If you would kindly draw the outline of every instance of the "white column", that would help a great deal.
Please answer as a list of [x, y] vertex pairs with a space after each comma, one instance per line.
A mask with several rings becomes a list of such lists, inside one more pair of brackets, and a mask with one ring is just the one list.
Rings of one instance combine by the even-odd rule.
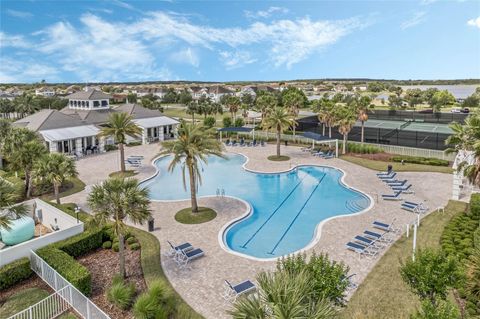
[[99, 146], [98, 144], [99, 152], [101, 152], [101, 153], [105, 152], [105, 139], [106, 138], [103, 137], [99, 138]]
[[77, 154], [81, 154], [82, 152], [82, 138], [77, 138], [76, 140], [75, 138], [76, 148], [76, 152]]
[[454, 170], [453, 177], [452, 197], [453, 200], [459, 200], [460, 198], [461, 188], [463, 177], [463, 173], [455, 171]]
[[159, 126], [158, 129], [158, 133], [159, 141], [163, 141], [165, 139], [164, 134], [164, 126]]
[[50, 144], [49, 149], [50, 153], [54, 153], [58, 152], [57, 146], [58, 142], [56, 141], [49, 141], [49, 146]]
[[148, 144], [147, 136], [148, 128], [143, 128], [142, 133], [142, 144]]

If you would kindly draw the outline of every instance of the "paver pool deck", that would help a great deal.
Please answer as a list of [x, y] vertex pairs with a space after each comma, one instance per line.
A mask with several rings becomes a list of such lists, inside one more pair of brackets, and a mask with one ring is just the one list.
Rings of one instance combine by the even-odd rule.
[[[227, 197], [199, 198], [199, 205], [214, 208], [219, 215], [212, 222], [196, 225], [184, 225], [175, 221], [174, 216], [177, 211], [190, 205], [190, 200], [169, 202], [152, 202], [151, 206], [156, 228], [153, 233], [160, 241], [162, 253], [168, 248], [167, 239], [178, 244], [188, 241], [196, 247], [200, 247], [205, 253], [204, 257], [194, 261], [190, 270], [178, 270], [175, 263], [167, 258], [162, 258], [162, 266], [171, 283], [185, 301], [206, 318], [228, 318], [226, 311], [231, 306], [225, 303], [221, 297], [224, 287], [224, 278], [234, 283], [247, 279], [253, 280], [260, 271], [275, 269], [276, 261], [257, 261], [238, 256], [224, 250], [219, 243], [219, 231], [234, 219], [246, 213], [247, 207], [241, 201]], [[371, 223], [375, 220], [390, 222], [395, 219], [398, 226], [405, 228], [407, 223], [413, 224], [417, 215], [401, 209], [399, 201], [383, 201], [380, 195], [391, 192], [386, 185], [377, 178], [374, 171], [339, 159], [320, 159], [309, 154], [294, 146], [282, 147], [282, 154], [290, 156], [291, 160], [283, 162], [268, 161], [266, 157], [275, 153], [275, 145], [268, 145], [264, 147], [227, 147], [227, 151], [243, 154], [249, 158], [246, 168], [261, 172], [277, 172], [287, 170], [297, 165], [304, 164], [328, 165], [342, 169], [346, 174], [344, 181], [349, 185], [371, 196], [375, 202], [373, 208], [363, 214], [332, 219], [326, 222], [321, 229], [320, 239], [306, 254], [326, 252], [332, 259], [343, 262], [350, 267], [350, 273], [356, 273], [354, 280], [360, 284], [381, 256], [373, 259], [361, 258], [353, 252], [345, 249], [345, 244], [366, 229], [371, 229]], [[399, 178], [406, 179], [413, 184], [415, 194], [401, 196], [405, 199], [423, 203], [432, 210], [446, 205], [451, 195], [452, 175], [439, 173], [401, 172]], [[78, 161], [79, 177], [88, 185], [84, 191], [62, 199], [65, 202], [75, 202], [86, 208], [85, 200], [91, 186], [107, 178], [109, 173], [118, 170], [118, 152], [111, 152]], [[145, 155], [144, 163], [135, 177], [141, 180], [155, 174], [156, 170], [150, 163], [159, 151], [160, 146], [156, 144], [126, 148], [126, 155]]]

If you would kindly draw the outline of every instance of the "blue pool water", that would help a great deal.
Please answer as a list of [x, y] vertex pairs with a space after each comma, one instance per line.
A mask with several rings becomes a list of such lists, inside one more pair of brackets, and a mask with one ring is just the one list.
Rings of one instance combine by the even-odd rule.
[[[242, 166], [246, 160], [244, 156], [229, 154], [227, 159], [212, 157], [208, 158], [208, 165], [204, 165], [202, 175], [203, 182], [198, 191], [198, 196], [216, 195], [217, 191], [224, 189], [225, 195], [239, 198], [248, 202], [252, 208], [252, 213], [247, 217], [230, 226], [224, 234], [224, 243], [233, 251], [259, 258], [273, 258], [292, 253], [307, 246], [313, 239], [317, 225], [324, 220], [335, 216], [355, 213], [363, 210], [370, 205], [370, 199], [365, 195], [347, 187], [341, 182], [342, 172], [334, 168], [318, 166], [301, 166], [290, 172], [274, 174], [263, 174], [246, 171]], [[171, 157], [163, 157], [154, 162], [159, 171], [157, 176], [143, 183], [150, 191], [150, 197], [155, 200], [170, 200], [189, 199], [189, 191], [183, 188], [181, 168], [179, 166], [171, 173], [167, 170]]]

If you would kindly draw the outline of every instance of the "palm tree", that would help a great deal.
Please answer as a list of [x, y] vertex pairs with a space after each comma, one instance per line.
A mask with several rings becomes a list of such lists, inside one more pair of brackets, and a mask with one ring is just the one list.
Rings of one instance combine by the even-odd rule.
[[319, 100], [315, 103], [313, 107], [313, 111], [318, 113], [319, 120], [322, 124], [322, 135], [325, 135], [325, 127], [329, 127], [329, 136], [331, 139], [332, 133], [331, 129], [334, 123], [334, 115], [335, 103], [327, 97], [323, 97], [323, 98]]
[[348, 106], [339, 106], [335, 111], [335, 120], [334, 122], [336, 126], [338, 126], [339, 133], [343, 135], [342, 153], [345, 154], [347, 149], [347, 142], [348, 134], [351, 130], [357, 120], [357, 116], [354, 109]]
[[197, 102], [192, 100], [193, 101], [188, 102], [186, 110], [186, 113], [192, 116], [192, 122], [195, 123], [195, 113], [199, 113], [199, 106]]
[[79, 174], [76, 170], [75, 163], [72, 159], [67, 157], [63, 154], [57, 153], [49, 153], [41, 158], [38, 162], [35, 163], [34, 170], [34, 174], [37, 179], [42, 179], [52, 184], [53, 185], [54, 193], [57, 204], [60, 204], [59, 190], [61, 186], [66, 179], [75, 177]]
[[115, 113], [111, 114], [108, 121], [104, 127], [103, 126], [98, 136], [101, 137], [113, 137], [115, 141], [119, 146], [120, 159], [120, 163], [121, 173], [125, 172], [124, 150], [124, 146], [126, 142], [126, 137], [129, 136], [133, 138], [136, 138], [142, 134], [142, 129], [138, 126], [132, 121], [133, 117], [126, 113], [122, 112], [120, 113]]
[[321, 319], [334, 318], [336, 314], [336, 310], [331, 303], [324, 299], [315, 298], [313, 283], [309, 274], [303, 271], [298, 274], [290, 274], [285, 271], [279, 271], [272, 273], [261, 273], [257, 276], [257, 280], [259, 288], [257, 294], [238, 299], [228, 313], [235, 319], [253, 318], [257, 319], [278, 318], [310, 318]]
[[281, 133], [285, 130], [291, 127], [297, 123], [291, 116], [283, 107], [277, 107], [271, 111], [262, 121], [262, 128], [265, 130], [275, 130], [277, 134], [277, 141], [276, 156], [280, 158], [280, 145]]
[[149, 194], [148, 189], [140, 187], [136, 179], [111, 178], [98, 185], [94, 185], [89, 195], [87, 201], [93, 212], [93, 216], [91, 223], [98, 226], [103, 226], [113, 221], [113, 231], [119, 240], [119, 252], [120, 274], [125, 277], [124, 239], [127, 232], [126, 220], [141, 225], [151, 217], [149, 206], [150, 202], [148, 198]]
[[264, 93], [260, 95], [259, 95], [256, 100], [256, 107], [261, 113], [261, 117], [262, 121], [267, 115], [270, 111], [276, 107], [278, 102], [276, 98], [276, 97], [269, 93]]
[[448, 137], [445, 143], [448, 145], [453, 145], [453, 147], [447, 149], [446, 152], [449, 153], [461, 151], [465, 151], [472, 152], [474, 159], [474, 163], [468, 163], [465, 161], [461, 163], [456, 170], [463, 171], [464, 176], [466, 176], [472, 184], [480, 185], [480, 113], [476, 112], [468, 117], [463, 125], [458, 123], [452, 123], [449, 127], [453, 130], [453, 134]]
[[18, 189], [15, 188], [13, 184], [0, 177], [0, 229], [9, 229], [12, 221], [28, 214], [27, 206], [22, 204], [15, 205], [21, 197], [19, 194]]
[[364, 143], [364, 124], [368, 119], [368, 109], [374, 106], [371, 103], [371, 98], [368, 96], [363, 96], [358, 99], [356, 99], [356, 107], [358, 119], [361, 123], [361, 143]]
[[228, 96], [228, 98], [226, 100], [227, 107], [230, 112], [232, 115], [233, 120], [234, 122], [236, 118], [236, 114], [241, 104], [241, 103], [240, 99], [236, 96], [232, 95], [233, 96]]
[[15, 98], [14, 101], [15, 108], [17, 113], [21, 113], [20, 114], [22, 118], [27, 114], [32, 114], [36, 111], [38, 110], [38, 105], [35, 100], [34, 96], [30, 95], [32, 94], [23, 93], [22, 95]]
[[[288, 109], [290, 114], [292, 115], [294, 120], [295, 120], [298, 115], [299, 111], [300, 108], [304, 106], [305, 102], [304, 96], [301, 94], [296, 90], [292, 90], [288, 92], [283, 96], [283, 105]], [[297, 126], [293, 125], [293, 136], [295, 136], [295, 131], [296, 127]]]
[[185, 170], [188, 170], [190, 191], [191, 197], [192, 213], [198, 213], [198, 207], [196, 195], [197, 191], [197, 185], [202, 183], [199, 166], [200, 162], [207, 164], [208, 156], [215, 156], [224, 158], [223, 151], [223, 145], [213, 137], [213, 132], [199, 125], [193, 124], [189, 124], [182, 120], [178, 129], [178, 139], [173, 141], [166, 141], [162, 143], [163, 150], [159, 154], [166, 155], [172, 155], [172, 159], [168, 167], [169, 171], [173, 171], [177, 165], [181, 165], [182, 169], [183, 185], [185, 190], [187, 189], [185, 176], [186, 174]]

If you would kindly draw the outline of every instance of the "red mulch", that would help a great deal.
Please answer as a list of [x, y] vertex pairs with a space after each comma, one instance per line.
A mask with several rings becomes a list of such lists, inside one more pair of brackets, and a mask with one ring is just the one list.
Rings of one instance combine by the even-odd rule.
[[[124, 319], [134, 318], [132, 312], [119, 309], [110, 303], [106, 298], [105, 294], [111, 283], [113, 276], [119, 272], [118, 254], [112, 250], [108, 249], [100, 249], [79, 258], [76, 260], [90, 270], [92, 279], [92, 294], [90, 297], [94, 303], [100, 307], [104, 311], [112, 318], [120, 318]], [[125, 253], [127, 280], [134, 283], [138, 294], [146, 290], [146, 287], [140, 262], [140, 250], [133, 251], [126, 249]]]
[[53, 290], [42, 280], [37, 276], [34, 274], [33, 276], [29, 278], [14, 286], [4, 290], [0, 290], [0, 307], [6, 300], [6, 299], [15, 294], [23, 290], [30, 288], [37, 288], [45, 290], [53, 294]]

